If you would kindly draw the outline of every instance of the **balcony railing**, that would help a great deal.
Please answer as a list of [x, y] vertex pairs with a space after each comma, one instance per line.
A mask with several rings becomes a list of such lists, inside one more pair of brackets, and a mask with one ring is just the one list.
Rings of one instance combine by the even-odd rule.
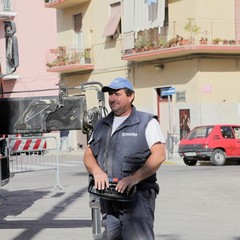
[[45, 0], [45, 7], [61, 9], [72, 7], [86, 2], [88, 2], [91, 0]]
[[[133, 55], [145, 52], [152, 51], [159, 51], [164, 50], [164, 52], [169, 49], [176, 47], [182, 47], [183, 51], [185, 50], [184, 46], [193, 47], [197, 47], [202, 50], [206, 45], [206, 49], [209, 51], [216, 46], [229, 46], [229, 50], [231, 46], [240, 47], [240, 22], [235, 22], [227, 21], [223, 22], [211, 20], [207, 21], [197, 21], [193, 19], [189, 19], [185, 22], [175, 22], [166, 27], [161, 28], [160, 32], [156, 29], [152, 29], [138, 32], [137, 37], [134, 41], [134, 45], [132, 48], [123, 50], [123, 59], [129, 55]], [[218, 50], [221, 51], [221, 48]], [[124, 42], [124, 36], [123, 39]]]
[[94, 67], [92, 62], [91, 49], [86, 49], [84, 50], [76, 48], [67, 49], [66, 47], [59, 47], [56, 49], [50, 49], [47, 54], [47, 65], [46, 63], [49, 72], [61, 72], [59, 73], [70, 72], [88, 70], [92, 70]]

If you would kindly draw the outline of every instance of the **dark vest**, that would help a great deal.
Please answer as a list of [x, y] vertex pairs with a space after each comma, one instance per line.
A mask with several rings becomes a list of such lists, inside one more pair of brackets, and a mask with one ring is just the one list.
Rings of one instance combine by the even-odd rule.
[[[134, 105], [132, 111], [130, 115], [115, 131], [111, 137], [111, 129], [114, 117], [112, 113], [111, 113], [106, 117], [99, 120], [93, 132], [92, 140], [90, 143], [91, 148], [96, 159], [101, 168], [106, 172], [110, 178], [116, 178], [121, 179], [126, 176], [130, 175], [145, 163], [150, 154], [150, 150], [147, 143], [146, 139], [145, 134], [146, 127], [150, 120], [157, 117], [154, 115], [149, 113], [137, 111]], [[146, 182], [152, 183], [156, 182], [156, 174], [143, 181]]]

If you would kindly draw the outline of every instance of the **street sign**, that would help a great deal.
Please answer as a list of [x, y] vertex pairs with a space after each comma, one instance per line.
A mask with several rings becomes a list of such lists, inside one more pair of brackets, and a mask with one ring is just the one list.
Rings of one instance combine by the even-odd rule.
[[161, 93], [161, 97], [166, 96], [172, 95], [176, 93], [176, 92], [175, 88], [164, 88], [166, 89], [162, 89]]

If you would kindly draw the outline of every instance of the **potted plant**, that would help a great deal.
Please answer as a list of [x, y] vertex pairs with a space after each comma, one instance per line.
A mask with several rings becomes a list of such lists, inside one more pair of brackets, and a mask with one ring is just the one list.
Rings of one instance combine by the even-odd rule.
[[137, 52], [143, 52], [144, 50], [145, 45], [146, 47], [146, 39], [141, 36], [137, 39], [137, 40], [135, 44], [136, 53]]
[[205, 37], [201, 37], [200, 41], [199, 39], [201, 45], [206, 45], [208, 41], [209, 40]]
[[217, 37], [218, 38], [214, 38], [212, 42], [213, 42], [214, 45], [218, 45], [222, 40], [221, 39]]
[[70, 64], [76, 64], [80, 63], [81, 59], [81, 55], [82, 55], [80, 52], [74, 51], [71, 56], [70, 60]]
[[166, 48], [167, 46], [167, 42], [164, 38], [160, 38], [158, 44], [160, 48]]
[[178, 45], [181, 45], [179, 46], [184, 45], [185, 45], [185, 39], [181, 36], [177, 35], [177, 41]]
[[234, 40], [229, 40], [229, 45], [235, 45], [236, 43], [236, 41]]
[[228, 45], [229, 41], [226, 39], [225, 39], [222, 41], [223, 45]]
[[177, 46], [178, 42], [178, 41], [177, 37], [175, 37], [173, 38], [168, 41], [168, 45], [169, 47], [173, 47]]
[[194, 18], [188, 18], [188, 21], [184, 27], [184, 30], [190, 33], [190, 43], [194, 43], [195, 41], [195, 40], [194, 36], [200, 32], [200, 28], [199, 26], [195, 24], [195, 22]]
[[202, 32], [202, 36], [199, 41], [200, 44], [202, 45], [206, 45], [208, 42], [208, 37], [207, 39], [208, 33], [208, 31], [207, 30], [203, 30]]
[[89, 48], [84, 50], [84, 54], [82, 55], [84, 55], [85, 63], [91, 63], [91, 51]]

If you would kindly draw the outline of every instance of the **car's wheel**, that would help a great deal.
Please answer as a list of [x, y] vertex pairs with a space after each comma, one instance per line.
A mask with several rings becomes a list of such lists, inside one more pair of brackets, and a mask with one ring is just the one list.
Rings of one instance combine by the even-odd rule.
[[226, 156], [224, 151], [220, 149], [215, 149], [212, 154], [210, 160], [213, 165], [218, 166], [222, 166], [224, 165], [226, 160]]
[[184, 157], [183, 160], [186, 165], [191, 166], [195, 166], [197, 162], [197, 160], [189, 159]]

